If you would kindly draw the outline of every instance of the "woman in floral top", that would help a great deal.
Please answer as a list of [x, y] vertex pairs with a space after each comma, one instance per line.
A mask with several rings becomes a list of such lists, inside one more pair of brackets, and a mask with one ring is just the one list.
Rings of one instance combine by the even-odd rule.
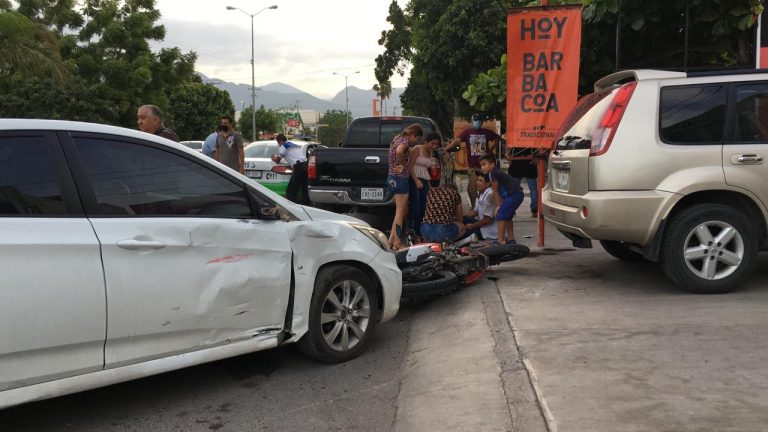
[[387, 182], [389, 191], [394, 195], [396, 209], [389, 239], [390, 248], [394, 250], [402, 248], [402, 238], [404, 234], [404, 223], [407, 212], [409, 181], [410, 176], [409, 167], [409, 148], [420, 140], [423, 135], [423, 130], [419, 125], [415, 124], [409, 126], [400, 134], [394, 138], [390, 146], [389, 155], [389, 166]]

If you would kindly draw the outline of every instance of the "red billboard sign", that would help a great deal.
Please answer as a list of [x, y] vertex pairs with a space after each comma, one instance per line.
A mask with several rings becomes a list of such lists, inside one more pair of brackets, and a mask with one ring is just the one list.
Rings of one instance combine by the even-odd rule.
[[581, 30], [581, 7], [577, 5], [521, 8], [510, 10], [507, 19], [508, 28], [507, 37], [507, 146], [512, 147], [549, 147], [558, 129], [577, 100]]

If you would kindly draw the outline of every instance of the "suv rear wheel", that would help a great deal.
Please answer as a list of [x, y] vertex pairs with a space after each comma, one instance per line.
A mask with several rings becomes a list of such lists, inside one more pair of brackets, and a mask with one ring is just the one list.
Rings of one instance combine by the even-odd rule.
[[729, 206], [718, 204], [699, 204], [684, 209], [673, 218], [665, 233], [660, 259], [662, 268], [668, 277], [686, 290], [697, 293], [722, 293], [731, 291], [749, 277], [756, 263], [757, 247], [757, 233], [750, 221], [739, 211]]

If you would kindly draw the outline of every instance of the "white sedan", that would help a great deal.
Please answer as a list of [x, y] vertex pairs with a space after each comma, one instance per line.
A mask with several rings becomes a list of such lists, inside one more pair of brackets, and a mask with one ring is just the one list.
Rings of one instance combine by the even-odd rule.
[[[291, 175], [272, 171], [272, 168], [276, 166], [288, 166], [284, 159], [278, 165], [271, 160], [271, 156], [276, 155], [279, 149], [276, 140], [266, 140], [262, 141], [256, 141], [245, 147], [244, 152], [245, 162], [244, 160], [245, 175], [255, 180], [271, 190], [284, 197]], [[306, 157], [317, 147], [326, 147], [318, 143], [305, 141], [291, 140], [290, 141], [300, 146]]]
[[402, 279], [393, 254], [387, 251], [387, 237], [357, 219], [297, 205], [219, 163], [177, 143], [139, 131], [87, 123], [41, 120], [0, 119], [0, 333], [0, 408], [120, 382], [294, 342], [311, 358], [337, 363], [357, 356], [368, 344], [378, 323], [392, 319], [398, 312]]

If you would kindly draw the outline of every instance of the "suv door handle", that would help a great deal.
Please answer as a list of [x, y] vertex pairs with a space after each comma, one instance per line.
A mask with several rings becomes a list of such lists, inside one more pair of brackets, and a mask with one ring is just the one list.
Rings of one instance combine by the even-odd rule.
[[366, 163], [372, 164], [370, 163], [377, 164], [380, 162], [380, 158], [377, 156], [368, 156], [364, 158], [365, 163]]
[[735, 155], [736, 162], [743, 164], [757, 164], [762, 162], [763, 160], [762, 156], [755, 154], [743, 154], [741, 155]]
[[117, 246], [124, 249], [130, 250], [153, 249], [161, 249], [167, 246], [164, 242], [156, 241], [147, 241], [131, 239], [123, 240], [117, 242]]

